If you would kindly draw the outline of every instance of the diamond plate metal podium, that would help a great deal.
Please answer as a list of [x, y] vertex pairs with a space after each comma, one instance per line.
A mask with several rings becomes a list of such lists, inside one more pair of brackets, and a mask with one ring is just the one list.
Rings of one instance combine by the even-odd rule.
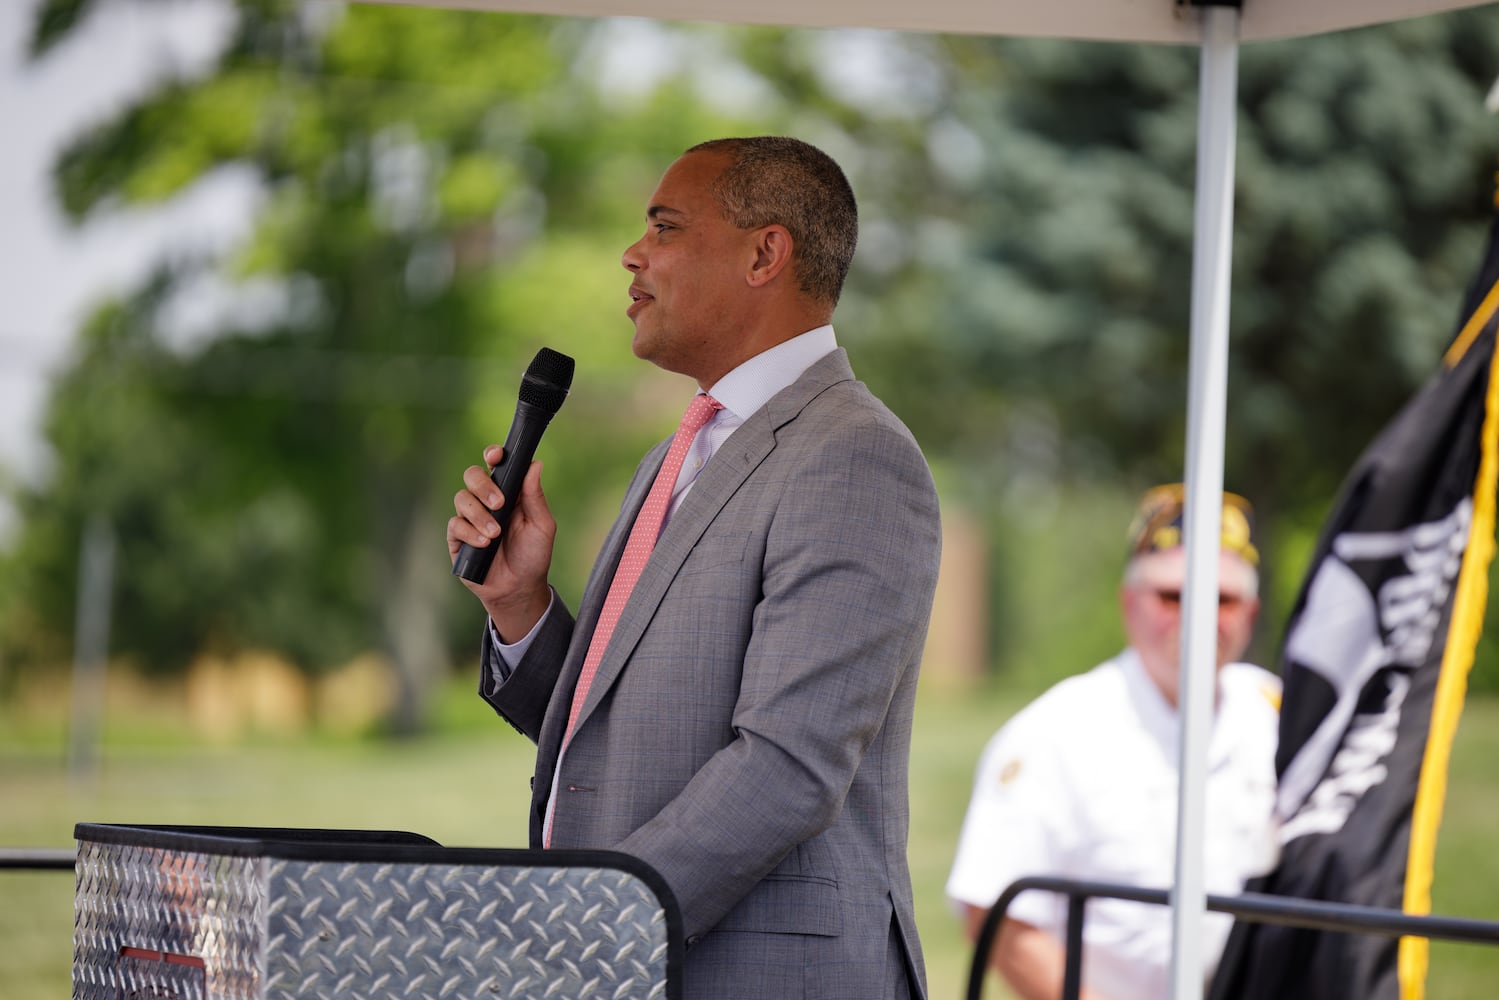
[[531, 851], [443, 847], [414, 833], [370, 831], [78, 824], [76, 838], [73, 999], [80, 1000], [369, 1000], [376, 998], [459, 998], [563, 1000], [679, 999], [683, 947], [680, 914], [661, 876], [636, 858], [615, 852]]

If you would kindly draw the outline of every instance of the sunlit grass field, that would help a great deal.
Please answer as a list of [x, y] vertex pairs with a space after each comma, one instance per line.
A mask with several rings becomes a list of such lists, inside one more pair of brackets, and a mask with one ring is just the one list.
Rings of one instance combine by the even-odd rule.
[[[443, 694], [443, 736], [398, 743], [282, 738], [209, 749], [169, 717], [110, 720], [98, 766], [92, 775], [69, 777], [61, 727], [0, 712], [0, 846], [70, 847], [76, 822], [140, 822], [410, 830], [449, 846], [524, 847], [524, 815], [530, 766], [530, 746], [490, 713], [462, 682]], [[941, 894], [978, 753], [990, 732], [1023, 701], [1016, 692], [975, 693], [928, 686], [921, 692], [913, 747], [911, 861], [932, 997], [964, 997], [970, 952]], [[1474, 701], [1467, 707], [1455, 750], [1436, 872], [1435, 910], [1445, 914], [1499, 920], [1499, 700]], [[0, 999], [65, 998], [70, 995], [72, 880], [66, 872], [0, 872]], [[1499, 994], [1499, 949], [1436, 943], [1427, 995], [1433, 1000], [1487, 1000]], [[992, 979], [985, 996], [1008, 997]]]

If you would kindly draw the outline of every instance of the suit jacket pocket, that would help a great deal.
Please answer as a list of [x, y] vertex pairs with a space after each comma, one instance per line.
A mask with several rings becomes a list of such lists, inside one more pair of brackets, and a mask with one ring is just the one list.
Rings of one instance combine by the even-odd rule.
[[743, 562], [750, 537], [744, 533], [715, 534], [710, 531], [694, 545], [682, 567], [679, 576], [688, 576], [700, 573], [716, 572]]
[[790, 875], [771, 875], [764, 880], [714, 928], [714, 932], [745, 932], [803, 934], [834, 937], [841, 934], [841, 911], [837, 882], [821, 878]]

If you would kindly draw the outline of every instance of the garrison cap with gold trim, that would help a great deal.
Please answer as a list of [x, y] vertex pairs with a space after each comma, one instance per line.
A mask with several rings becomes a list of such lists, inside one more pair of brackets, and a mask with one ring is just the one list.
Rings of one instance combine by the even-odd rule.
[[[1174, 548], [1184, 543], [1184, 504], [1185, 490], [1182, 482], [1153, 487], [1141, 499], [1129, 531], [1130, 557]], [[1252, 566], [1258, 566], [1259, 556], [1254, 540], [1253, 507], [1243, 496], [1224, 491], [1221, 521], [1221, 547], [1238, 555]]]

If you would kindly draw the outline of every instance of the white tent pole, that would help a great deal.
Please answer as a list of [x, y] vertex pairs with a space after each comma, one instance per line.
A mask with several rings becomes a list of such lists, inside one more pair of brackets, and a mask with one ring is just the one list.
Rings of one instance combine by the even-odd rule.
[[1214, 705], [1217, 632], [1217, 598], [1223, 481], [1231, 246], [1232, 241], [1239, 11], [1233, 7], [1202, 7], [1202, 25], [1191, 327], [1186, 468], [1186, 572], [1179, 677], [1178, 709], [1180, 720], [1178, 809], [1172, 919], [1172, 999], [1197, 1000], [1203, 993], [1202, 925], [1206, 909], [1203, 847], [1207, 753]]

